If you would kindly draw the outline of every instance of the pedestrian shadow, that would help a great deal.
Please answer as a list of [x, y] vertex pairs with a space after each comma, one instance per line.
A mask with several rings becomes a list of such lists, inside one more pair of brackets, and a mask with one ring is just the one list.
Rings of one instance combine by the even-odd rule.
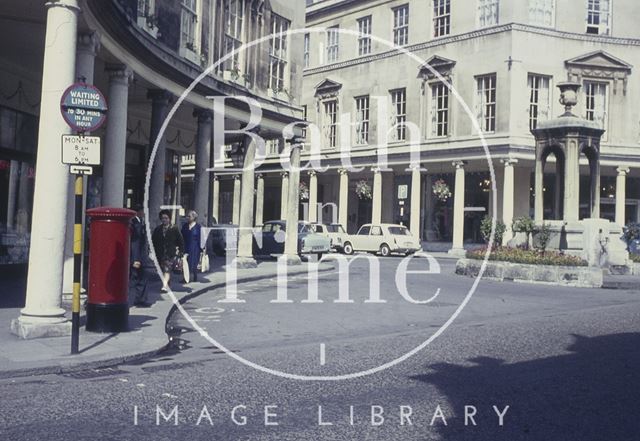
[[[498, 440], [567, 441], [571, 440], [590, 441], [601, 441], [638, 439], [640, 432], [640, 402], [637, 395], [640, 390], [640, 333], [621, 333], [596, 337], [573, 335], [575, 341], [567, 348], [568, 354], [507, 364], [501, 359], [480, 357], [469, 360], [473, 366], [442, 363], [429, 366], [429, 372], [411, 378], [435, 385], [446, 398], [444, 405], [451, 405], [446, 426], [437, 419], [433, 429], [445, 440], [494, 441]], [[471, 422], [465, 427], [465, 405], [476, 406], [475, 427]], [[501, 411], [508, 405], [510, 407], [504, 417], [504, 427], [499, 427], [494, 405]]]
[[132, 314], [129, 317], [128, 325], [129, 323], [129, 332], [138, 330], [152, 325], [149, 322], [159, 319], [157, 317], [148, 315]]

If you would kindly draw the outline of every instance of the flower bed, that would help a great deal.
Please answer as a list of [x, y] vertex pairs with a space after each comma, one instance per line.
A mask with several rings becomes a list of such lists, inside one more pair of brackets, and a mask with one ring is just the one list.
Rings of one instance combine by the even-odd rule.
[[[547, 251], [543, 253], [536, 250], [526, 250], [518, 248], [498, 247], [492, 249], [489, 260], [536, 265], [571, 266], [588, 266], [587, 261], [575, 256], [567, 255], [551, 251]], [[484, 260], [487, 248], [482, 248], [466, 252], [469, 259]]]

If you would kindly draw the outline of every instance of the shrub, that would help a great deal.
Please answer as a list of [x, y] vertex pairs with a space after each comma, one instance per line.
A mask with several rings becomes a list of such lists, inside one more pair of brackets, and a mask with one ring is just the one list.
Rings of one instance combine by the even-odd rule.
[[640, 255], [636, 254], [630, 254], [630, 258], [632, 262], [636, 263], [640, 263]]
[[536, 227], [535, 236], [534, 247], [543, 254], [545, 253], [549, 244], [551, 237], [551, 227], [547, 224], [544, 223], [540, 226]]
[[[492, 218], [488, 215], [483, 218], [480, 226], [480, 230], [484, 241], [488, 243], [490, 239], [492, 227]], [[494, 245], [500, 246], [502, 243], [503, 237], [506, 230], [506, 226], [503, 221], [497, 220], [496, 222], [494, 238]]]
[[640, 239], [640, 223], [630, 223], [623, 228], [624, 233], [623, 234], [624, 239], [628, 242], [632, 242], [631, 241]]
[[525, 249], [529, 250], [529, 244], [531, 239], [531, 235], [535, 232], [535, 225], [534, 220], [528, 217], [520, 217], [515, 219], [514, 220], [512, 226], [512, 231], [518, 233], [516, 232], [521, 232], [526, 234], [527, 240], [525, 247]]
[[[553, 251], [546, 252], [543, 254], [534, 250], [528, 250], [516, 248], [501, 247], [493, 248], [488, 260], [495, 261], [500, 261], [516, 263], [539, 265], [568, 266], [588, 266], [587, 262], [579, 257], [568, 255]], [[466, 256], [471, 259], [484, 260], [487, 249], [486, 247], [469, 251]]]

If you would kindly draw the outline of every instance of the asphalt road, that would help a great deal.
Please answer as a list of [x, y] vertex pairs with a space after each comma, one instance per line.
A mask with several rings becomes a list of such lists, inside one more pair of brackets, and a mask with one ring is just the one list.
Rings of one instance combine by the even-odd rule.
[[[636, 396], [640, 388], [640, 292], [565, 288], [484, 281], [449, 328], [424, 349], [394, 367], [369, 375], [337, 381], [301, 381], [266, 373], [230, 357], [198, 333], [186, 318], [176, 313], [168, 325], [181, 348], [144, 363], [103, 370], [90, 370], [66, 376], [54, 375], [0, 381], [0, 440], [180, 440], [433, 440], [636, 441], [640, 435], [640, 404]], [[366, 261], [357, 261], [352, 264], [348, 303], [335, 303], [340, 297], [338, 271], [320, 275], [317, 303], [308, 303], [308, 279], [302, 276], [290, 280], [286, 297], [293, 303], [271, 303], [278, 297], [275, 279], [238, 286], [238, 297], [246, 303], [219, 303], [225, 292], [212, 292], [191, 300], [185, 307], [193, 320], [217, 342], [248, 362], [292, 376], [345, 376], [388, 364], [430, 338], [450, 317], [465, 298], [474, 280], [452, 275], [454, 261], [440, 260], [441, 274], [408, 274], [407, 293], [415, 300], [430, 303], [413, 304], [399, 294], [395, 277], [401, 258], [380, 259], [380, 299], [387, 303], [372, 302]], [[409, 270], [429, 270], [426, 258], [412, 261]]]

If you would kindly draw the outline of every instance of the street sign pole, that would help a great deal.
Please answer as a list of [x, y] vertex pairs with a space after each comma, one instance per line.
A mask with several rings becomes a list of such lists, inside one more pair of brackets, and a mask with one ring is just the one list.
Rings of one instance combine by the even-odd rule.
[[80, 305], [81, 278], [83, 239], [82, 223], [83, 203], [83, 174], [76, 174], [75, 177], [74, 226], [73, 250], [74, 252], [73, 271], [73, 287], [72, 310], [72, 327], [71, 354], [79, 354]]
[[62, 135], [62, 163], [70, 165], [70, 171], [75, 177], [73, 247], [74, 256], [73, 265], [72, 329], [71, 344], [71, 354], [79, 354], [80, 302], [83, 241], [83, 229], [82, 225], [83, 211], [84, 175], [92, 175], [94, 165], [101, 165], [100, 137], [84, 136], [89, 132], [97, 130], [106, 120], [107, 106], [106, 100], [100, 91], [92, 85], [87, 85], [83, 80], [70, 86], [62, 95], [60, 106], [62, 115], [66, 122], [78, 135]]

